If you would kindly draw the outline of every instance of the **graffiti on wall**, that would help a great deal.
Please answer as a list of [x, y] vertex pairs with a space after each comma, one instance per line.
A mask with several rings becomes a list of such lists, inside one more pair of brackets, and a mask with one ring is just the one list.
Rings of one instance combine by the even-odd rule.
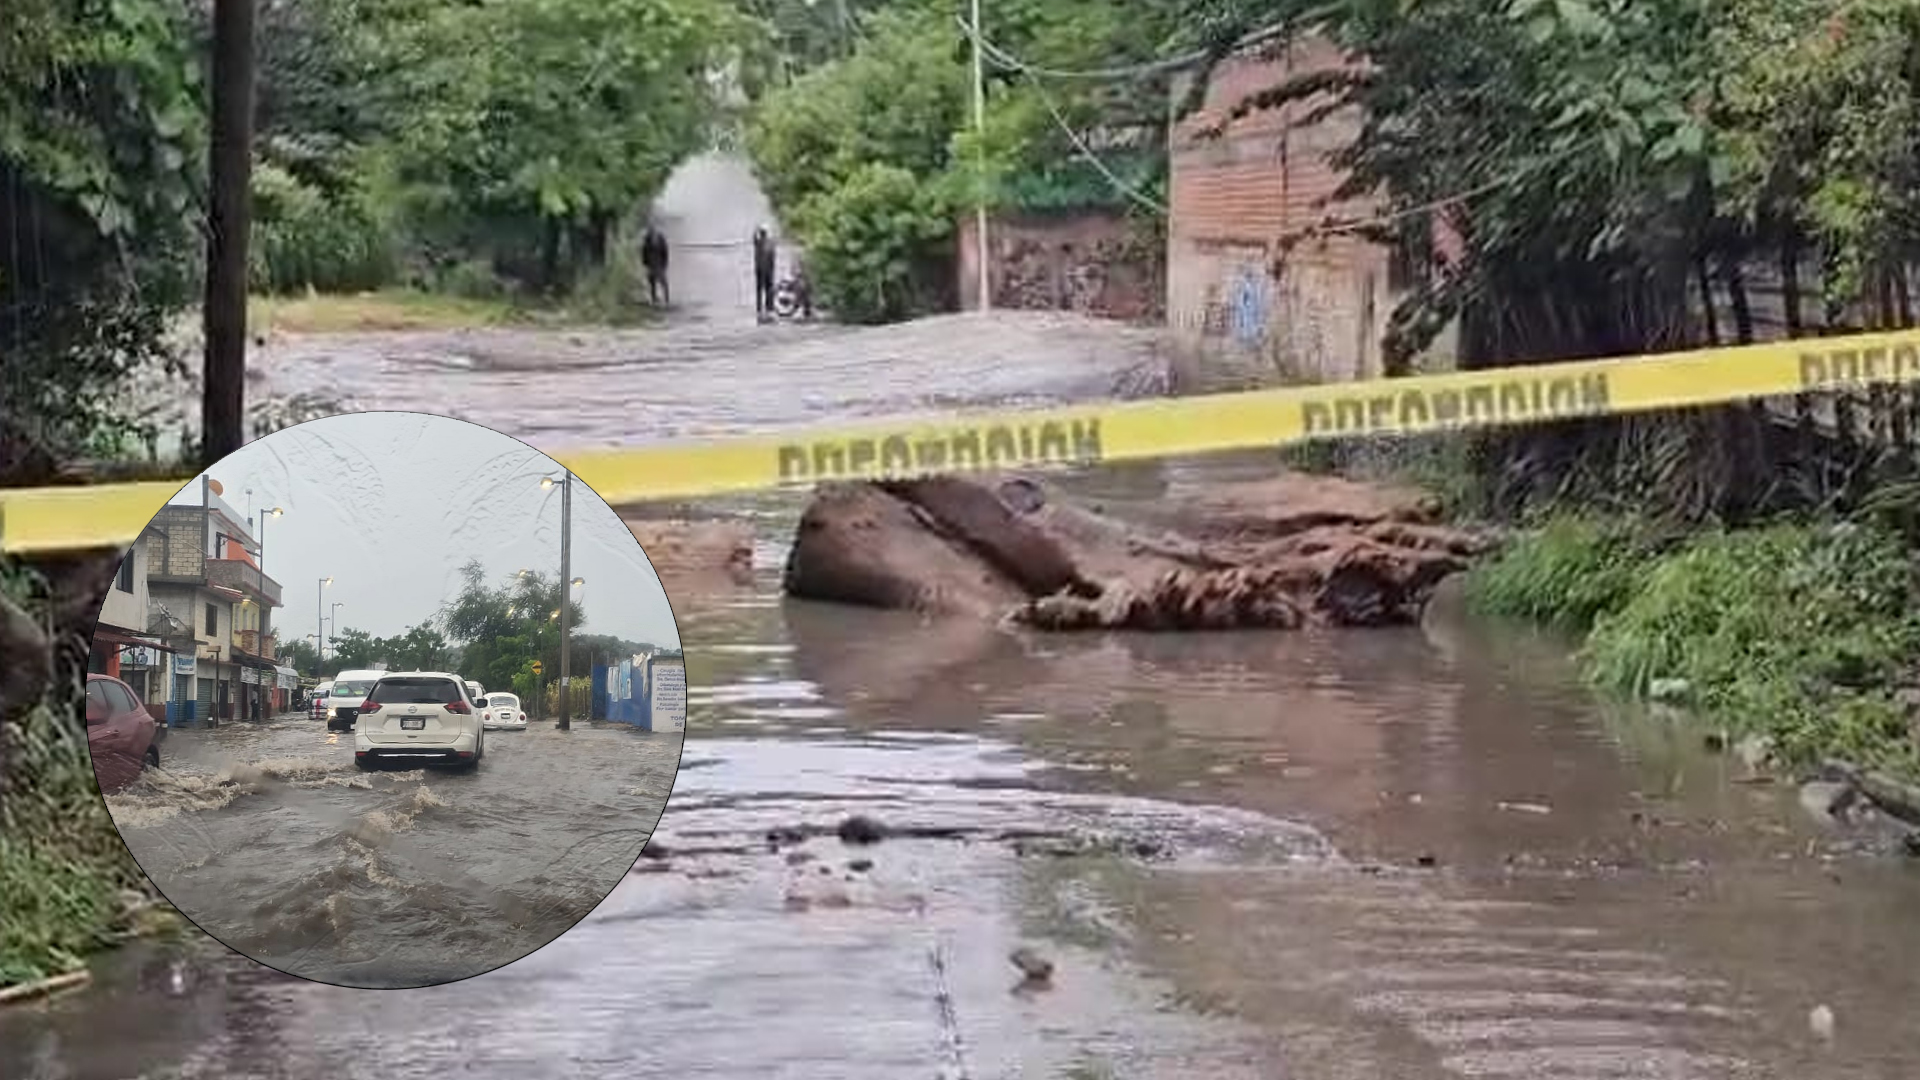
[[1227, 338], [1240, 348], [1259, 349], [1269, 338], [1273, 304], [1272, 285], [1257, 262], [1240, 262], [1219, 277], [1207, 283], [1198, 314], [1200, 335], [1210, 338]]
[[1257, 347], [1267, 335], [1267, 284], [1263, 276], [1254, 266], [1241, 265], [1229, 286], [1229, 328], [1234, 341], [1244, 347]]

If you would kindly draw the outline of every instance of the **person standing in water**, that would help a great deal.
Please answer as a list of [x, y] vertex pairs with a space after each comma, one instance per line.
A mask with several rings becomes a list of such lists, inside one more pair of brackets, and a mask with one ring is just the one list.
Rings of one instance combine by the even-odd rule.
[[753, 236], [753, 264], [754, 268], [756, 315], [763, 319], [771, 317], [774, 311], [776, 253], [774, 244], [767, 229], [763, 226], [755, 229]]
[[669, 249], [666, 239], [657, 227], [650, 223], [644, 234], [641, 247], [642, 262], [646, 272], [650, 301], [657, 306], [670, 303], [670, 293], [668, 282]]

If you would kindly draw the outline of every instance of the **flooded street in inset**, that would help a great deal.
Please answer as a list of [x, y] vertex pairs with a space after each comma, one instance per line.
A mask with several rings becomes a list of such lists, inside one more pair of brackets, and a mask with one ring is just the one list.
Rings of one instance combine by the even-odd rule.
[[322, 722], [299, 715], [169, 734], [165, 768], [147, 771], [133, 787], [109, 797], [109, 809], [143, 868], [174, 904], [202, 919], [202, 929], [264, 963], [348, 985], [437, 982], [512, 961], [564, 932], [601, 899], [646, 839], [670, 787], [681, 744], [678, 734], [642, 732], [624, 724], [580, 725], [563, 733], [548, 723], [488, 734], [486, 756], [477, 766], [361, 769], [354, 764], [351, 733], [327, 732]]

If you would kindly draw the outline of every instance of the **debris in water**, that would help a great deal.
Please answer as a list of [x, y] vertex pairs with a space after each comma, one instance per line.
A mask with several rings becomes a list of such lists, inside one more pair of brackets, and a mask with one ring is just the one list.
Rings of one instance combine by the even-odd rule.
[[808, 852], [795, 850], [790, 852], [785, 856], [785, 860], [788, 865], [797, 866], [812, 860], [814, 856]]
[[1913, 831], [1905, 834], [1902, 840], [1903, 847], [1906, 854], [1912, 857], [1920, 858], [1920, 831]]
[[1691, 691], [1691, 685], [1687, 680], [1678, 678], [1657, 678], [1650, 681], [1648, 685], [1647, 694], [1650, 699], [1657, 702], [1674, 702], [1685, 698]]
[[642, 859], [661, 860], [670, 856], [670, 849], [665, 845], [650, 837], [643, 848], [641, 855]]
[[1435, 868], [1438, 864], [1437, 857], [1431, 853], [1421, 853], [1416, 860], [1416, 864], [1423, 868]]
[[1023, 975], [1023, 987], [1034, 988], [1050, 984], [1054, 969], [1054, 963], [1032, 947], [1022, 946], [1010, 953], [1009, 958], [1013, 964]]
[[876, 843], [885, 837], [886, 831], [885, 827], [871, 818], [861, 815], [853, 815], [841, 822], [836, 833], [845, 844], [868, 845]]
[[1834, 1036], [1835, 1017], [1832, 1011], [1825, 1003], [1811, 1009], [1808, 1019], [1810, 1028], [1815, 1037], [1823, 1041], [1831, 1041]]
[[1543, 804], [1527, 802], [1502, 801], [1497, 804], [1499, 809], [1505, 811], [1541, 815], [1547, 815], [1551, 813], [1551, 807]]
[[872, 859], [861, 858], [852, 860], [848, 864], [848, 869], [856, 873], [864, 873], [871, 870], [874, 866]]

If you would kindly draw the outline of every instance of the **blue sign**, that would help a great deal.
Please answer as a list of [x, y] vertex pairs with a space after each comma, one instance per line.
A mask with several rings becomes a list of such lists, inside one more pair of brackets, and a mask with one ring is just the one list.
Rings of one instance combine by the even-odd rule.
[[174, 653], [173, 670], [175, 674], [192, 675], [196, 670], [196, 657], [190, 653]]

